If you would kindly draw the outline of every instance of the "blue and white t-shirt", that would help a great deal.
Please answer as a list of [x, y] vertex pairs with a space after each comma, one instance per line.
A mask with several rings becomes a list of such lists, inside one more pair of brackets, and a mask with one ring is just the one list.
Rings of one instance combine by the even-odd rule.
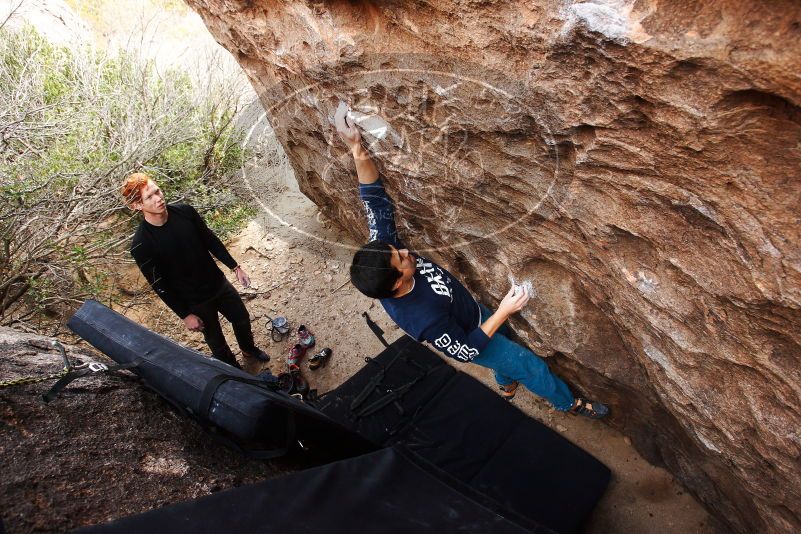
[[[416, 255], [416, 269], [413, 289], [402, 297], [380, 299], [381, 303], [388, 314], [407, 334], [419, 341], [427, 341], [448, 356], [464, 362], [471, 361], [486, 347], [490, 339], [480, 328], [481, 316], [478, 304], [464, 286], [445, 269], [428, 259]], [[371, 241], [379, 240], [399, 248], [404, 248], [398, 237], [394, 219], [394, 208], [380, 179], [372, 184], [360, 184], [360, 195], [365, 207]]]

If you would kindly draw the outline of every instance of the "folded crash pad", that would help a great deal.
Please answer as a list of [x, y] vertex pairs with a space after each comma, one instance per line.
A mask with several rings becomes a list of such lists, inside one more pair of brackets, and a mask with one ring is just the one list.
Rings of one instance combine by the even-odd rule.
[[77, 530], [85, 534], [107, 534], [136, 532], [204, 534], [295, 533], [343, 533], [378, 532], [390, 534], [465, 532], [488, 534], [547, 534], [551, 531], [514, 514], [483, 497], [429, 465], [422, 464], [401, 449], [387, 448], [369, 454], [298, 472], [252, 485], [220, 492], [199, 499], [161, 508], [106, 524]]
[[[593, 457], [551, 429], [528, 416], [475, 379], [454, 369], [424, 345], [405, 336], [397, 340], [340, 387], [326, 395], [320, 406], [321, 410], [347, 427], [379, 445], [401, 445], [477, 491], [504, 505], [508, 509], [559, 532], [574, 532], [579, 529], [605, 491], [610, 477], [609, 469]], [[364, 407], [372, 404], [381, 408], [366, 415]], [[399, 391], [403, 392], [390, 402], [380, 401]]]

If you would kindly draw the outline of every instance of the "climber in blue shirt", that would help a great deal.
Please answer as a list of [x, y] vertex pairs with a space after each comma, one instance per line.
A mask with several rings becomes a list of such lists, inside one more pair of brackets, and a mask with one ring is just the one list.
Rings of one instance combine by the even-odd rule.
[[361, 198], [364, 204], [370, 234], [368, 243], [355, 253], [350, 270], [351, 282], [366, 296], [379, 299], [389, 316], [409, 335], [419, 341], [427, 341], [447, 356], [462, 362], [471, 362], [493, 370], [502, 395], [509, 400], [514, 396], [519, 383], [549, 401], [556, 409], [596, 419], [604, 417], [609, 411], [605, 405], [575, 396], [561, 379], [552, 373], [542, 358], [508, 338], [508, 326], [504, 324], [511, 315], [519, 311], [530, 299], [525, 287], [513, 286], [494, 313], [476, 301], [464, 286], [445, 269], [428, 259], [411, 253], [400, 241], [395, 225], [393, 203], [387, 195], [377, 169], [368, 152], [361, 144], [360, 132], [347, 115], [347, 108], [341, 106], [335, 117], [335, 124], [341, 137], [351, 150], [357, 170]]

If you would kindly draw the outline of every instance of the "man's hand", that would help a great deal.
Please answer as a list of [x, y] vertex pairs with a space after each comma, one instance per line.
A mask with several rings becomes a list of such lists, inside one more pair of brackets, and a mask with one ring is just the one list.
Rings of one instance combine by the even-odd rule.
[[521, 285], [515, 286], [513, 284], [510, 290], [501, 302], [497, 311], [509, 316], [510, 316], [519, 311], [526, 305], [530, 298], [529, 294], [525, 287]]
[[526, 305], [531, 296], [523, 285], [518, 286], [512, 285], [510, 290], [501, 302], [496, 312], [480, 325], [480, 327], [488, 337], [492, 337], [500, 327], [510, 316], [519, 311]]
[[335, 126], [340, 136], [352, 152], [360, 147], [361, 135], [358, 128], [348, 116], [350, 109], [344, 102], [340, 102], [334, 117]]
[[251, 283], [250, 279], [243, 269], [239, 265], [233, 270], [240, 284], [245, 288], [249, 288]]
[[356, 167], [358, 180], [362, 184], [371, 184], [375, 182], [379, 179], [379, 173], [367, 150], [362, 147], [360, 130], [348, 115], [350, 109], [344, 102], [340, 102], [334, 117], [335, 126], [340, 136], [351, 151], [354, 161]]
[[202, 320], [198, 316], [194, 314], [188, 314], [183, 320], [185, 325], [188, 330], [193, 331], [202, 331], [204, 328], [204, 324]]

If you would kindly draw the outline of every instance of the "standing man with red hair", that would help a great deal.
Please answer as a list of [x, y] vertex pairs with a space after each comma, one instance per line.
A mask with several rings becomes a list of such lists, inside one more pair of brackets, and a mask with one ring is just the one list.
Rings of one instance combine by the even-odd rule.
[[130, 250], [138, 266], [150, 285], [166, 305], [181, 318], [189, 331], [201, 331], [214, 357], [236, 367], [241, 368], [224, 337], [218, 317], [218, 312], [231, 322], [240, 349], [246, 358], [252, 357], [266, 362], [270, 358], [254, 344], [249, 314], [238, 293], [218, 267], [211, 254], [232, 270], [243, 287], [249, 287], [250, 279], [229, 253], [223, 244], [193, 207], [187, 204], [167, 204], [160, 188], [149, 176], [136, 172], [125, 179], [121, 191], [128, 207], [143, 214], [143, 219], [134, 236]]

